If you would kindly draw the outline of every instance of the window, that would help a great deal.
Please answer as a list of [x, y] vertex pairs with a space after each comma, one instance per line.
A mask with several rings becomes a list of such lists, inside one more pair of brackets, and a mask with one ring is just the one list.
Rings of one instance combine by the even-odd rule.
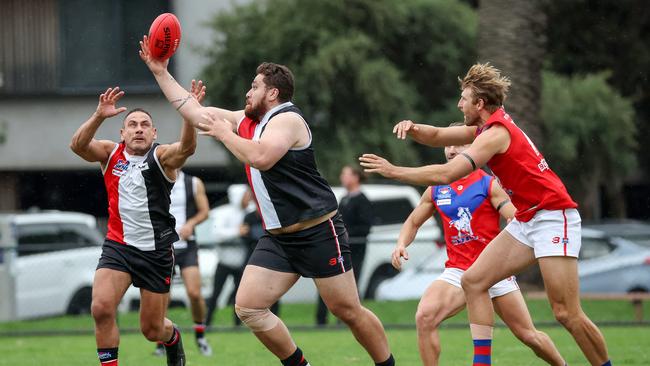
[[158, 14], [169, 11], [169, 0], [141, 0], [137, 1], [119, 0], [45, 0], [37, 1], [5, 0], [0, 3], [0, 9], [4, 15], [0, 27], [0, 33], [6, 36], [3, 51], [0, 55], [0, 95], [53, 94], [94, 94], [112, 85], [118, 85], [132, 92], [152, 92], [157, 90], [155, 81], [138, 56], [138, 40], [149, 31], [149, 26]]
[[81, 224], [27, 224], [17, 226], [18, 256], [31, 255], [56, 251], [101, 245], [102, 239], [99, 233], [85, 225]]
[[582, 245], [580, 250], [579, 257], [582, 260], [592, 259], [604, 256], [610, 253], [615, 247], [605, 239], [587, 238], [582, 237]]
[[379, 200], [372, 202], [373, 210], [375, 217], [374, 225], [402, 224], [410, 214], [413, 209], [411, 202], [405, 198], [397, 198], [391, 199]]
[[21, 256], [43, 253], [54, 250], [53, 247], [59, 244], [58, 227], [54, 224], [30, 224], [28, 225], [21, 225], [17, 227], [18, 255]]

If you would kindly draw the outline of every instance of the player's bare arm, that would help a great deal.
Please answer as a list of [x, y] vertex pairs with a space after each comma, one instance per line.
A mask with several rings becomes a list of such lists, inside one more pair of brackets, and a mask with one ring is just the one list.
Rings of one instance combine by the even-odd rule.
[[408, 261], [408, 253], [406, 249], [413, 241], [420, 227], [432, 216], [435, 211], [435, 207], [432, 201], [431, 196], [432, 189], [429, 187], [424, 192], [418, 205], [411, 213], [404, 223], [400, 231], [396, 247], [393, 252], [391, 261], [394, 268], [401, 270], [401, 258]]
[[226, 121], [220, 120], [209, 114], [204, 116], [204, 121], [197, 127], [201, 130], [200, 134], [211, 136], [218, 140], [242, 162], [262, 171], [268, 170], [292, 148], [299, 147], [309, 144], [309, 133], [303, 120], [296, 113], [282, 113], [272, 118], [268, 123], [260, 140], [255, 141], [242, 138], [229, 129]]
[[423, 124], [417, 124], [410, 120], [405, 120], [396, 124], [392, 130], [398, 139], [406, 139], [407, 135], [418, 143], [434, 147], [450, 146], [455, 145], [457, 146], [469, 144], [474, 140], [476, 131], [476, 126], [463, 126], [439, 127]]
[[167, 67], [170, 60], [158, 60], [151, 55], [148, 44], [149, 44], [148, 37], [145, 35], [140, 43], [140, 48], [139, 55], [153, 74], [161, 89], [168, 100], [179, 113], [195, 127], [203, 120], [202, 115], [209, 113], [230, 123], [233, 130], [236, 128], [238, 122], [244, 115], [244, 111], [231, 111], [224, 109], [212, 107], [205, 107], [201, 106], [200, 102], [193, 97], [191, 92], [184, 89], [173, 77], [168, 71]]
[[183, 240], [187, 240], [192, 234], [195, 227], [199, 224], [207, 219], [209, 214], [209, 202], [206, 194], [205, 187], [204, 183], [198, 178], [193, 178], [196, 179], [196, 188], [194, 196], [195, 206], [196, 204], [197, 213], [193, 216], [187, 219], [186, 223], [183, 225], [179, 231], [179, 234]]
[[[197, 141], [197, 134], [195, 128], [185, 117], [183, 120], [180, 139], [178, 142], [168, 145], [161, 145], [156, 151], [161, 164], [165, 172], [168, 177], [175, 177], [177, 169], [181, 168], [189, 156], [195, 152]], [[192, 80], [190, 91], [193, 99], [200, 105], [205, 96], [206, 89], [201, 80], [198, 81]]]
[[373, 154], [364, 154], [359, 159], [366, 173], [376, 173], [390, 179], [401, 181], [405, 183], [419, 185], [433, 185], [448, 184], [460, 178], [485, 165], [490, 158], [496, 154], [505, 152], [509, 146], [510, 138], [509, 134], [505, 128], [500, 126], [494, 126], [477, 137], [469, 148], [445, 164], [436, 164], [419, 167], [403, 167], [394, 165], [384, 158]]
[[510, 198], [503, 188], [501, 186], [497, 180], [495, 179], [492, 184], [490, 195], [490, 200], [491, 204], [504, 219], [508, 221], [508, 222], [514, 218], [516, 211], [515, 206], [511, 203]]
[[108, 140], [98, 140], [94, 138], [97, 131], [105, 119], [115, 116], [127, 110], [125, 107], [116, 108], [116, 104], [125, 93], [117, 87], [109, 88], [99, 96], [99, 102], [96, 110], [87, 121], [82, 124], [73, 136], [70, 146], [71, 150], [85, 160], [91, 162], [100, 162], [103, 166], [106, 164], [111, 152], [115, 146], [115, 142]]

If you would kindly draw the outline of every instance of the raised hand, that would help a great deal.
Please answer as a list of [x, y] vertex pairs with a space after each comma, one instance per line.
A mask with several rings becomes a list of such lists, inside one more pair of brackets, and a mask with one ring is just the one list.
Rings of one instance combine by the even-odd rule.
[[149, 48], [149, 40], [147, 35], [144, 35], [142, 41], [139, 42], [140, 48], [139, 55], [153, 74], [156, 75], [162, 74], [167, 68], [169, 61], [169, 59], [163, 61], [155, 58], [152, 55]]
[[408, 253], [406, 249], [406, 248], [401, 245], [397, 245], [394, 250], [392, 254], [391, 262], [394, 268], [398, 270], [401, 270], [401, 266], [402, 264], [401, 259], [408, 260]]
[[203, 122], [200, 122], [196, 127], [200, 130], [199, 134], [202, 135], [212, 136], [218, 140], [222, 140], [224, 136], [228, 133], [232, 132], [232, 124], [226, 120], [222, 118], [218, 118], [210, 113], [205, 113], [207, 114], [202, 114]]
[[103, 93], [99, 97], [99, 102], [95, 114], [102, 119], [106, 119], [112, 117], [125, 111], [128, 108], [124, 107], [116, 108], [116, 104], [119, 99], [125, 94], [124, 91], [120, 91], [120, 87], [115, 87], [113, 88], [109, 88]]
[[409, 132], [414, 131], [418, 131], [418, 127], [415, 123], [410, 120], [403, 120], [395, 125], [393, 129], [393, 133], [396, 134], [397, 139], [406, 139], [407, 136]]
[[195, 99], [200, 103], [202, 102], [205, 97], [206, 93], [206, 88], [203, 84], [202, 80], [197, 81], [193, 79], [191, 83], [191, 85], [190, 92]]
[[394, 167], [389, 161], [381, 157], [374, 154], [363, 154], [359, 159], [361, 165], [366, 173], [377, 173], [385, 177], [390, 178]]

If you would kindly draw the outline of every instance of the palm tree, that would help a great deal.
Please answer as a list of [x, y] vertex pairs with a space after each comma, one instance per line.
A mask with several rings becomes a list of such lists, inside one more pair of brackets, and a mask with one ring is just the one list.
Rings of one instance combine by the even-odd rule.
[[489, 62], [511, 78], [512, 86], [505, 104], [508, 111], [519, 125], [539, 147], [543, 146], [544, 139], [541, 121], [539, 116], [541, 104], [541, 68], [545, 50], [545, 43], [546, 15], [542, 8], [542, 0], [480, 0], [479, 7], [478, 54], [480, 62]]

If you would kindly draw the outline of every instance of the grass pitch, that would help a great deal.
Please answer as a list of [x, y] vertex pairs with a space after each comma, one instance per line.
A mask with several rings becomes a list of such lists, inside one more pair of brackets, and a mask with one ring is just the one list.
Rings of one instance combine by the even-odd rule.
[[[97, 364], [91, 317], [65, 317], [0, 324], [0, 331], [6, 336], [0, 337], [0, 365], [64, 365], [69, 366]], [[245, 328], [238, 331], [224, 327], [232, 325], [232, 308], [225, 308], [217, 314], [217, 330], [209, 332], [207, 336], [214, 349], [213, 357], [203, 357], [198, 353], [190, 328], [189, 312], [183, 309], [172, 309], [169, 317], [185, 328], [184, 340], [189, 366], [279, 365], [278, 361]], [[310, 305], [287, 305], [282, 307], [281, 316], [292, 329], [292, 335], [313, 365], [372, 365], [371, 360], [346, 329], [333, 328], [304, 330], [304, 326], [313, 324], [315, 307]], [[634, 366], [650, 365], [650, 328], [647, 324], [635, 326], [601, 326], [608, 343], [609, 350], [614, 364]], [[152, 366], [165, 364], [165, 360], [151, 355], [154, 345], [143, 338], [137, 330], [137, 314], [125, 314], [120, 317], [120, 327], [125, 330], [121, 338], [120, 351], [120, 365]], [[462, 313], [444, 323], [448, 326], [441, 329], [442, 352], [441, 365], [470, 365], [472, 356], [472, 345], [466, 321], [466, 313]], [[495, 332], [493, 351], [493, 365], [545, 365], [531, 351], [515, 339], [506, 328], [498, 328]], [[411, 327], [402, 328], [388, 326], [387, 335], [398, 365], [419, 365], [415, 329]], [[633, 320], [633, 315], [630, 303], [611, 301], [592, 301], [583, 303], [585, 310], [598, 323]], [[412, 325], [417, 302], [372, 302], [365, 304], [375, 311], [385, 324]], [[570, 365], [588, 365], [571, 337], [562, 327], [542, 325], [541, 329], [550, 335]], [[539, 323], [553, 322], [553, 318], [546, 301], [528, 301], [535, 321]], [[59, 334], [46, 336], [20, 335], [24, 331], [54, 332]], [[649, 310], [646, 304], [646, 314], [650, 314]]]

